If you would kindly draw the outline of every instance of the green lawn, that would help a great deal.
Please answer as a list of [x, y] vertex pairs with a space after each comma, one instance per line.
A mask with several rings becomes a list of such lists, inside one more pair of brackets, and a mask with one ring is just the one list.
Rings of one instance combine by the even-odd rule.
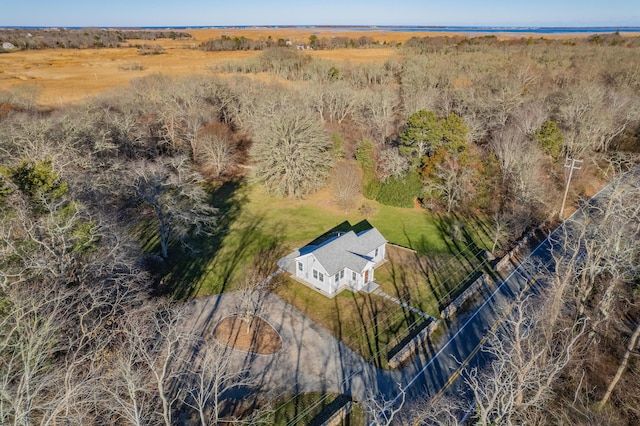
[[[269, 423], [275, 425], [286, 425], [295, 421], [295, 424], [314, 425], [322, 425], [334, 413], [351, 398], [347, 396], [330, 393], [317, 393], [303, 393], [295, 395], [283, 401], [276, 402], [276, 406], [272, 416], [269, 420]], [[351, 412], [339, 425], [362, 426], [365, 424], [366, 416], [362, 407], [358, 404], [353, 404]]]
[[[448, 215], [436, 215], [427, 210], [418, 208], [402, 208], [383, 205], [373, 200], [362, 200], [375, 211], [370, 217], [366, 218], [355, 208], [345, 213], [332, 206], [330, 196], [325, 193], [320, 193], [303, 200], [281, 199], [264, 193], [261, 186], [255, 185], [247, 188], [247, 200], [244, 213], [263, 217], [265, 225], [271, 225], [281, 233], [282, 240], [293, 246], [302, 246], [345, 220], [354, 224], [366, 219], [381, 232], [389, 242], [414, 249], [425, 254], [446, 254], [454, 251], [448, 229], [452, 222], [456, 221], [467, 230], [473, 230], [477, 235], [475, 223], [469, 220]], [[484, 238], [474, 234], [477, 243], [485, 244]]]
[[[295, 248], [300, 247], [345, 221], [355, 224], [364, 219], [357, 209], [345, 213], [334, 206], [327, 191], [321, 192], [302, 200], [283, 199], [266, 194], [260, 185], [227, 185], [214, 190], [213, 202], [220, 210], [221, 217], [217, 232], [210, 236], [201, 237], [191, 242], [192, 252], [173, 251], [184, 254], [173, 257], [167, 277], [168, 290], [181, 299], [233, 290], [249, 274], [253, 277], [264, 277], [276, 269], [276, 260]], [[421, 209], [389, 207], [366, 199], [373, 212], [368, 219], [390, 242], [414, 249], [422, 255], [389, 256], [389, 262], [376, 270], [375, 278], [385, 291], [436, 317], [443, 302], [460, 288], [460, 284], [479, 272], [480, 255], [487, 245], [482, 222], [448, 215], [437, 215]], [[365, 358], [382, 367], [386, 366], [387, 351], [411, 327], [418, 326], [422, 319], [381, 297], [343, 292], [332, 300], [290, 279], [284, 279], [276, 291], [282, 297], [304, 312]]]
[[[189, 285], [190, 290], [177, 292], [184, 298], [195, 295], [204, 296], [234, 289], [238, 280], [251, 268], [258, 263], [263, 270], [267, 270], [266, 261], [275, 264], [277, 256], [304, 245], [345, 220], [354, 224], [365, 219], [356, 208], [346, 213], [334, 207], [328, 193], [320, 193], [303, 200], [284, 199], [268, 195], [260, 185], [242, 185], [222, 192], [217, 200], [214, 194], [214, 204], [219, 205], [222, 219], [217, 235], [198, 240], [194, 245], [198, 250], [177, 261], [170, 279], [177, 283], [174, 287], [179, 289]], [[390, 242], [415, 248], [418, 252], [445, 255], [451, 252], [452, 248], [441, 218], [425, 210], [389, 207], [370, 200], [365, 200], [375, 211], [368, 219]], [[180, 275], [183, 271], [189, 271], [188, 278], [192, 283], [183, 282]]]
[[394, 207], [376, 204], [377, 213], [369, 220], [371, 224], [377, 228], [388, 241], [402, 246], [412, 248], [418, 251], [426, 253], [448, 253], [448, 247], [439, 227], [439, 220], [437, 216], [425, 210]]
[[492, 269], [490, 264], [483, 259], [483, 248], [473, 245], [453, 255], [420, 256], [394, 247], [387, 247], [387, 262], [375, 270], [375, 280], [385, 292], [429, 314], [434, 317], [438, 318], [443, 307], [464, 290], [465, 287], [483, 273], [491, 273]]
[[[258, 213], [269, 223], [277, 226], [283, 233], [283, 239], [292, 244], [302, 246], [345, 220], [349, 221], [353, 224], [365, 219], [356, 208], [347, 213], [342, 212], [330, 207], [323, 207], [324, 201], [328, 204], [330, 200], [316, 197], [305, 200], [296, 200], [276, 199], [263, 193], [257, 185], [249, 191], [249, 201], [246, 206], [248, 212]], [[448, 248], [440, 233], [438, 217], [426, 210], [413, 208], [400, 208], [383, 205], [371, 200], [366, 200], [367, 204], [374, 208], [374, 212], [367, 220], [380, 231], [389, 242], [422, 250], [426, 252], [448, 252]]]
[[423, 321], [421, 317], [380, 296], [361, 293], [354, 293], [346, 290], [331, 299], [305, 286], [290, 278], [285, 278], [274, 290], [280, 297], [300, 310], [311, 319], [322, 326], [360, 355], [366, 360], [382, 368], [387, 368], [387, 354], [390, 349], [389, 343], [395, 340], [399, 332], [404, 332], [407, 328], [416, 326]]

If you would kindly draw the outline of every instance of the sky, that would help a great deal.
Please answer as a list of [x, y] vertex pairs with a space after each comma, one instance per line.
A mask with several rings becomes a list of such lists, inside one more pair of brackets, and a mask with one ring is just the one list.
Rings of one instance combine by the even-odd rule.
[[381, 25], [498, 26], [640, 26], [640, 0], [470, 0], [296, 0], [265, 1], [255, 0], [100, 0], [0, 0], [0, 26], [55, 26], [59, 27], [84, 26], [116, 27], [131, 26], [223, 26], [246, 25]]

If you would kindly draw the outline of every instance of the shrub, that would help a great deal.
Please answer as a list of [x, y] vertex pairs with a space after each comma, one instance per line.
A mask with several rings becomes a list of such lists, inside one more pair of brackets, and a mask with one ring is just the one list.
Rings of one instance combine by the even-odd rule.
[[555, 121], [547, 120], [542, 125], [539, 131], [535, 132], [534, 135], [540, 146], [543, 151], [554, 158], [557, 158], [561, 152], [564, 141], [563, 136]]
[[417, 173], [410, 173], [400, 177], [391, 177], [383, 183], [378, 182], [377, 189], [377, 193], [375, 199], [382, 204], [392, 206], [409, 208], [413, 207], [415, 199], [421, 194], [422, 186], [421, 180]]
[[142, 56], [151, 55], [158, 55], [166, 53], [163, 47], [159, 45], [145, 45], [147, 44], [139, 46], [138, 54]]

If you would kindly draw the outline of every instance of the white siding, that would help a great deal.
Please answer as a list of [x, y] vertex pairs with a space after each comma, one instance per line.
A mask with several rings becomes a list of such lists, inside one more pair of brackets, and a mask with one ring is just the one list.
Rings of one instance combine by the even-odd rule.
[[[313, 255], [312, 253], [307, 255], [296, 258], [296, 277], [302, 279], [312, 285], [328, 293], [332, 293], [331, 289], [333, 281], [333, 277], [327, 275], [326, 271]], [[303, 267], [301, 271], [299, 268], [299, 264], [301, 263]], [[322, 282], [320, 279], [320, 274], [322, 274]], [[317, 272], [314, 278], [314, 270]]]
[[[357, 291], [359, 288], [362, 281], [362, 277], [359, 273], [348, 268], [345, 268], [345, 271], [344, 284], [348, 285], [353, 291]], [[353, 277], [355, 273], [355, 281]]]
[[[340, 279], [336, 282], [335, 275], [328, 275], [324, 267], [320, 264], [312, 253], [296, 258], [295, 273], [298, 278], [304, 280], [312, 286], [320, 289], [330, 294], [334, 294], [340, 287], [348, 287], [355, 291], [359, 291], [366, 283], [364, 281], [364, 270], [368, 271], [368, 282], [374, 281], [374, 265], [385, 259], [386, 252], [384, 244], [377, 249], [378, 253], [374, 250], [366, 255], [372, 258], [372, 261], [367, 263], [363, 271], [354, 271], [348, 268], [344, 268], [344, 277]], [[319, 273], [323, 275], [322, 281], [320, 281]], [[315, 278], [313, 271], [317, 271]], [[355, 272], [355, 280], [352, 278]], [[298, 266], [302, 264], [302, 269]]]
[[[359, 291], [365, 284], [364, 279], [365, 271], [369, 271], [368, 274], [368, 278], [369, 282], [374, 281], [374, 274], [373, 262], [369, 262], [366, 266], [362, 272], [353, 271], [347, 268], [345, 274], [345, 278], [342, 284], [346, 284], [354, 291]], [[355, 280], [352, 278], [355, 272]]]
[[[383, 245], [374, 250], [366, 255], [372, 258], [374, 263], [378, 263], [385, 259], [386, 251], [386, 244], [383, 244]], [[376, 255], [376, 251], [377, 249], [377, 253]]]

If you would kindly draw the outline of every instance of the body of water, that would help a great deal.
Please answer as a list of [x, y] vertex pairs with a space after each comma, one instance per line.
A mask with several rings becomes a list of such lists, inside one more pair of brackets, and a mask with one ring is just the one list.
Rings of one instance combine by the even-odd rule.
[[[246, 26], [185, 26], [163, 27], [152, 26], [134, 27], [109, 27], [119, 29], [171, 30], [180, 30], [214, 28], [219, 29], [244, 29], [248, 28], [289, 29], [314, 29], [348, 31], [384, 31], [397, 32], [472, 33], [491, 34], [495, 33], [530, 34], [574, 34], [613, 33], [617, 31], [621, 33], [640, 33], [640, 27], [512, 27], [490, 26], [341, 26], [319, 25], [267, 25], [263, 26], [257, 25], [248, 25]], [[5, 27], [0, 28], [50, 28], [54, 27]], [[79, 29], [84, 27], [64, 27], [70, 29]]]

